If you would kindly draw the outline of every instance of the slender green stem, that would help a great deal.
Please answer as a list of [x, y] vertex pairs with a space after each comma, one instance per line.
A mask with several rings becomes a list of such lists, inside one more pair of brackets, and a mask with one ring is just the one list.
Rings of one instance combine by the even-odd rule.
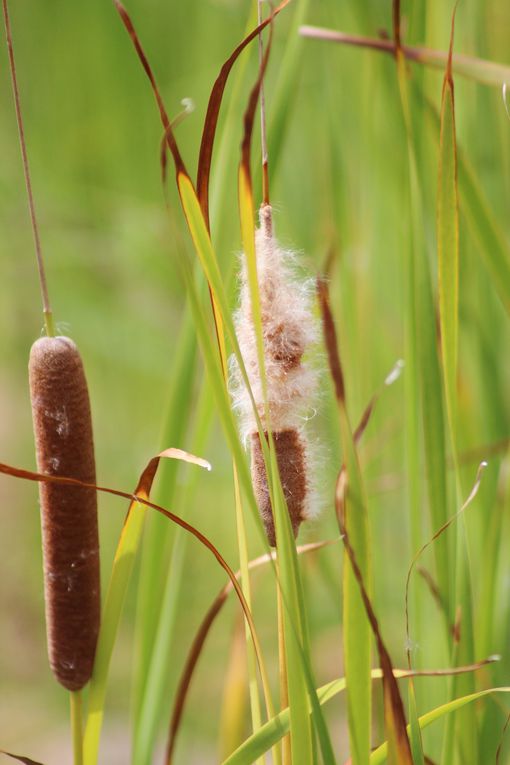
[[[251, 590], [248, 565], [248, 555], [246, 533], [240, 490], [239, 479], [234, 461], [233, 468], [238, 548], [241, 573], [241, 585], [247, 602], [250, 608], [252, 607]], [[248, 665], [249, 691], [252, 725], [254, 733], [261, 728], [261, 709], [257, 678], [257, 672], [256, 657], [250, 631], [249, 625], [245, 622], [247, 657]], [[258, 764], [263, 765], [264, 759], [258, 761]]]
[[[280, 702], [280, 708], [283, 709], [288, 706], [288, 689], [286, 665], [285, 639], [284, 630], [284, 607], [280, 584], [279, 574], [276, 582], [278, 617], [278, 635], [279, 657]], [[291, 757], [290, 734], [283, 736], [282, 743], [283, 765], [291, 765]]]
[[56, 334], [54, 319], [53, 315], [51, 311], [46, 311], [45, 309], [44, 314], [45, 329], [48, 337], [54, 337]]
[[31, 181], [28, 157], [25, 138], [19, 90], [17, 79], [12, 36], [7, 0], [3, 0], [3, 11], [8, 50], [11, 79], [19, 137], [20, 146], [30, 214], [38, 270], [46, 331], [48, 336], [54, 336], [55, 332], [47, 285], [44, 262], [40, 239]]
[[70, 692], [70, 709], [71, 725], [73, 748], [73, 761], [74, 765], [83, 765], [83, 729], [82, 706], [82, 698], [81, 691]]

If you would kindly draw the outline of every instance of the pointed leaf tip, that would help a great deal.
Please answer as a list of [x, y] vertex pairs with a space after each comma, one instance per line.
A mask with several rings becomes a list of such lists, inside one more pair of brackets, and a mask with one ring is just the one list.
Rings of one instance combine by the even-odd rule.
[[206, 460], [181, 449], [172, 447], [164, 450], [157, 457], [174, 459], [194, 464], [203, 468], [210, 472], [212, 468], [211, 464]]

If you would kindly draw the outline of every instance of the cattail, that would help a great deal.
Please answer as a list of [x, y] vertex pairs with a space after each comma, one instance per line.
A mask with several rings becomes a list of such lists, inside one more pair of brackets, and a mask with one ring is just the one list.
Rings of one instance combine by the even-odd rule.
[[[91, 677], [100, 618], [99, 552], [96, 493], [94, 489], [49, 483], [40, 483], [47, 636], [50, 665], [58, 681], [70, 691], [80, 690]], [[81, 358], [76, 345], [68, 337], [42, 337], [34, 343], [31, 350], [29, 366], [30, 389], [38, 469], [43, 473], [74, 478], [89, 483], [95, 483], [95, 465], [89, 396]]]
[[[266, 435], [272, 433], [280, 476], [292, 527], [296, 537], [302, 521], [313, 517], [317, 511], [312, 500], [310, 473], [310, 450], [304, 427], [316, 388], [316, 372], [307, 366], [302, 358], [317, 338], [317, 325], [312, 312], [313, 289], [311, 283], [299, 281], [294, 272], [294, 254], [283, 250], [278, 244], [272, 232], [270, 205], [262, 205], [260, 216], [260, 227], [256, 234], [256, 249], [266, 381], [268, 420], [258, 360], [256, 334], [252, 316], [249, 283], [244, 265], [241, 276], [241, 304], [236, 316], [236, 326], [239, 343], [258, 413]], [[240, 414], [242, 434], [251, 449], [251, 475], [256, 498], [270, 546], [276, 546], [275, 525], [262, 449], [251, 400], [236, 368], [234, 368], [234, 405]]]

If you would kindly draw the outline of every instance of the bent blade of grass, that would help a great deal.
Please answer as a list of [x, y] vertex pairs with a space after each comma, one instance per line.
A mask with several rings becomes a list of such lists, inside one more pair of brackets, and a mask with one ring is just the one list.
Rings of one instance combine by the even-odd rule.
[[[145, 515], [145, 510], [138, 506], [138, 500], [132, 499], [122, 531], [116, 552], [102, 616], [93, 671], [89, 686], [88, 707], [84, 733], [83, 749], [85, 765], [93, 765], [97, 762], [110, 662], [130, 578], [140, 543]], [[172, 448], [164, 451], [150, 461], [140, 477], [135, 493], [139, 497], [149, 498], [152, 486], [161, 458], [178, 459], [210, 469], [209, 463], [202, 459], [181, 450]]]
[[[229, 580], [218, 594], [205, 615], [192, 642], [188, 656], [184, 666], [175, 699], [168, 735], [166, 761], [167, 765], [171, 762], [176, 739], [185, 705], [189, 688], [192, 681], [193, 675], [209, 632], [233, 588]], [[297, 548], [298, 555], [314, 552], [327, 546], [335, 543], [339, 540], [327, 540], [320, 542], [302, 545]], [[270, 552], [248, 562], [248, 567], [250, 571], [263, 566], [276, 559], [276, 551]], [[243, 575], [240, 568], [236, 573], [237, 579], [242, 579]]]
[[[464, 696], [453, 700], [434, 709], [419, 717], [419, 723], [421, 729], [425, 728], [434, 722], [488, 695], [495, 693], [510, 693], [510, 687], [503, 686], [487, 689], [473, 693]], [[370, 759], [370, 765], [381, 765], [386, 761], [388, 750], [387, 743], [385, 743], [372, 752]]]
[[39, 762], [22, 755], [17, 755], [9, 752], [5, 750], [0, 750], [0, 754], [16, 760], [27, 765], [44, 765]]
[[[189, 533], [204, 547], [213, 555], [217, 562], [227, 575], [233, 586], [237, 597], [249, 624], [260, 670], [264, 687], [268, 687], [267, 676], [262, 660], [262, 655], [254, 621], [239, 583], [233, 570], [213, 543], [198, 529], [190, 523], [164, 507], [148, 500], [143, 493], [137, 494], [132, 494], [119, 489], [88, 483], [77, 479], [40, 473], [22, 469], [0, 462], [0, 473], [20, 479], [40, 483], [47, 483], [65, 486], [78, 486], [129, 500], [136, 506], [138, 504], [156, 511], [162, 514], [172, 522]], [[173, 449], [183, 455], [188, 453]]]
[[[288, 732], [290, 723], [290, 715], [288, 707], [263, 725], [257, 733], [249, 737], [222, 765], [249, 765], [273, 746]], [[443, 677], [453, 673], [469, 672], [476, 671], [492, 661], [492, 659], [488, 659], [468, 667], [459, 667], [454, 669], [438, 670], [415, 670], [393, 669], [394, 679], [403, 679], [417, 677]], [[346, 678], [342, 677], [326, 684], [317, 689], [317, 697], [322, 706], [330, 700], [346, 689]], [[382, 679], [383, 675], [381, 669], [373, 669], [370, 674], [371, 680]]]
[[266, 19], [247, 35], [235, 49], [223, 65], [211, 91], [202, 134], [199, 158], [196, 189], [204, 217], [209, 227], [209, 181], [216, 129], [221, 105], [224, 92], [230, 72], [241, 53], [251, 41], [255, 39], [264, 28], [273, 22], [274, 18], [288, 5], [291, 0], [282, 0], [278, 6], [272, 10], [270, 16]]

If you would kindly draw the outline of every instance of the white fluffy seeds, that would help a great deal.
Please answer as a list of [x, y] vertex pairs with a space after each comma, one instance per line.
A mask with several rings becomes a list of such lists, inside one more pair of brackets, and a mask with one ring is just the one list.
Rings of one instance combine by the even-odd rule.
[[[266, 380], [268, 421], [258, 360], [256, 333], [252, 316], [250, 293], [246, 265], [242, 265], [241, 276], [240, 307], [235, 318], [238, 339], [257, 411], [265, 431], [272, 430], [277, 446], [277, 456], [282, 482], [295, 534], [301, 521], [312, 516], [314, 512], [310, 505], [309, 450], [303, 426], [313, 410], [313, 399], [317, 385], [317, 372], [309, 366], [304, 357], [318, 337], [318, 326], [312, 310], [314, 293], [313, 282], [300, 280], [296, 274], [294, 253], [281, 249], [271, 230], [271, 209], [264, 205], [261, 210], [261, 224], [256, 234], [256, 249]], [[274, 524], [269, 503], [265, 468], [261, 459], [256, 420], [251, 400], [235, 360], [232, 364], [232, 389], [235, 409], [239, 412], [243, 440], [252, 446], [252, 478], [255, 491], [270, 543], [275, 544]]]

